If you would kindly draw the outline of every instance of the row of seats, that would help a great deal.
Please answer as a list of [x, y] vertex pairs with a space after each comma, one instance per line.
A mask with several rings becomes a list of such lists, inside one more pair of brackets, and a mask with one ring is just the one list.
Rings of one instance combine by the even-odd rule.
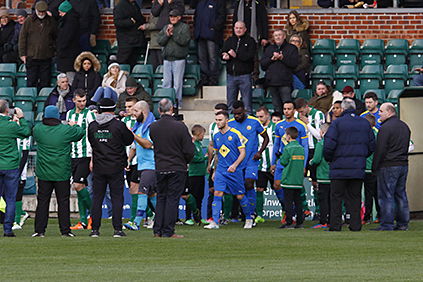
[[394, 39], [387, 42], [386, 47], [382, 39], [368, 39], [360, 46], [359, 40], [355, 39], [341, 39], [336, 47], [336, 40], [330, 39], [318, 39], [312, 47], [312, 60], [314, 65], [329, 65], [335, 62], [337, 66], [344, 64], [353, 64], [360, 63], [361, 66], [372, 64], [383, 64], [387, 65], [408, 63], [410, 65], [423, 65], [423, 39], [415, 39], [409, 47], [407, 39]]

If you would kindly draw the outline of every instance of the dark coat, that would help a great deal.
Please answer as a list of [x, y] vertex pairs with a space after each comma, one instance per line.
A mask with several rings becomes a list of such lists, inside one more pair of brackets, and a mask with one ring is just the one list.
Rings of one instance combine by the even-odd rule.
[[226, 19], [225, 0], [202, 0], [198, 2], [195, 8], [194, 21], [194, 37], [196, 40], [203, 39], [209, 40], [214, 42], [219, 45], [223, 45], [223, 37]]
[[60, 5], [64, 0], [36, 0], [33, 5], [32, 8], [32, 14], [35, 14], [35, 7], [36, 3], [40, 1], [44, 1], [47, 3], [48, 7], [48, 12], [49, 10], [52, 14], [53, 18], [57, 21], [58, 21], [60, 17], [59, 15], [58, 8]]
[[132, 97], [132, 96], [138, 98], [139, 101], [143, 100], [147, 102], [149, 105], [151, 113], [154, 109], [153, 104], [151, 97], [145, 90], [142, 85], [138, 85], [136, 92], [131, 96], [129, 95], [126, 90], [124, 92], [120, 94], [117, 102], [116, 109], [115, 113], [118, 114], [122, 111], [125, 111], [125, 102], [128, 97]]
[[257, 45], [253, 38], [246, 34], [239, 38], [236, 36], [232, 36], [227, 39], [224, 43], [223, 47], [222, 52], [227, 52], [233, 49], [237, 55], [236, 57], [230, 57], [226, 64], [228, 74], [236, 76], [240, 75], [251, 74], [254, 68], [254, 58], [256, 54]]
[[[285, 41], [284, 41], [282, 45], [280, 46], [273, 44], [267, 47], [265, 51], [261, 60], [261, 66], [264, 71], [266, 71], [265, 78], [265, 86], [292, 86], [292, 80], [293, 72], [295, 68], [299, 63], [298, 49], [293, 45]], [[282, 52], [283, 56], [282, 60], [271, 60], [274, 52]]]
[[302, 81], [304, 85], [308, 85], [308, 80], [311, 64], [310, 56], [308, 50], [305, 48], [301, 48], [299, 51], [299, 63], [294, 70], [294, 74]]
[[150, 136], [154, 145], [154, 154], [156, 171], [160, 172], [173, 171], [187, 172], [187, 164], [190, 163], [194, 156], [195, 148], [190, 134], [185, 124], [169, 115], [162, 115], [161, 119], [151, 124], [150, 129]]
[[[268, 39], [268, 18], [267, 11], [264, 0], [256, 0], [256, 18], [257, 28], [258, 42], [262, 39]], [[248, 30], [247, 33], [249, 33], [251, 24], [251, 2], [245, 1], [244, 10], [244, 21]], [[238, 20], [238, 13], [239, 1], [237, 1], [234, 6], [233, 19], [233, 26]]]
[[117, 6], [115, 7], [113, 12], [114, 18], [114, 22], [116, 29], [116, 36], [118, 43], [118, 47], [143, 47], [145, 44], [144, 32], [138, 29], [139, 26], [145, 23], [144, 17], [142, 15], [139, 7], [135, 1], [131, 3], [127, 0], [121, 0]]
[[383, 122], [381, 127], [377, 136], [377, 144], [373, 159], [372, 170], [375, 174], [381, 167], [404, 166], [408, 165], [408, 151], [411, 133], [407, 124], [400, 120], [396, 115]]
[[342, 115], [332, 123], [324, 137], [324, 158], [329, 162], [330, 168], [330, 179], [363, 179], [365, 175], [366, 159], [374, 152], [375, 146], [375, 139], [374, 134], [368, 121], [356, 115], [353, 110], [345, 110]]
[[364, 103], [360, 100], [355, 97], [353, 99], [356, 105], [356, 112], [354, 112], [358, 115], [359, 115], [366, 111], [366, 108]]
[[92, 34], [97, 34], [98, 32], [101, 20], [98, 6], [95, 0], [68, 0], [72, 5], [73, 9], [75, 10], [79, 17], [79, 26], [81, 34], [87, 33]]
[[151, 10], [152, 15], [159, 18], [157, 23], [156, 28], [161, 29], [167, 24], [169, 23], [169, 12], [172, 10], [179, 10], [180, 13], [183, 14], [185, 10], [184, 4], [184, 0], [174, 0], [170, 5], [167, 0], [163, 0], [163, 5], [160, 5], [157, 0], [154, 0]]
[[[82, 89], [86, 91], [87, 97], [87, 105], [90, 105], [92, 103], [91, 99], [98, 87], [101, 86], [102, 80], [103, 79], [99, 73], [101, 67], [100, 63], [93, 53], [89, 52], [83, 52], [75, 59], [74, 66], [74, 70], [76, 71], [74, 79], [72, 83], [72, 89]], [[91, 60], [92, 65], [91, 69], [88, 70], [88, 72], [84, 71], [82, 64], [85, 59]]]
[[1, 26], [0, 29], [0, 44], [3, 49], [1, 50], [4, 51], [8, 51], [4, 48], [5, 46], [7, 50], [7, 46], [4, 45], [7, 44], [11, 45], [12, 43], [14, 33], [15, 29], [15, 22], [11, 20], [10, 20], [6, 26]]
[[60, 18], [59, 22], [57, 39], [56, 44], [56, 48], [57, 52], [56, 57], [57, 69], [61, 72], [67, 72], [74, 71], [74, 67], [73, 67], [75, 59], [81, 51], [79, 40], [80, 36], [79, 27], [79, 21], [77, 15], [73, 9]]
[[[58, 89], [57, 91], [58, 86], [56, 86], [52, 91], [47, 98], [44, 108], [50, 105], [52, 105], [56, 106], [59, 96]], [[75, 106], [74, 102], [73, 101], [73, 92], [72, 87], [69, 92], [65, 97], [65, 103], [67, 111], [68, 111], [74, 108]], [[66, 112], [60, 114], [60, 120], [66, 120]]]

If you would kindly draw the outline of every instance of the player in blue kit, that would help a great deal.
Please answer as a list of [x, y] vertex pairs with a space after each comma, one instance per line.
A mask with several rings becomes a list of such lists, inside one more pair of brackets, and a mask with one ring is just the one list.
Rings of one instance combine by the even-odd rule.
[[248, 229], [252, 228], [253, 221], [252, 220], [247, 198], [245, 194], [243, 171], [240, 166], [246, 155], [246, 151], [245, 146], [246, 140], [239, 131], [228, 126], [228, 121], [229, 117], [228, 113], [224, 111], [216, 113], [215, 121], [219, 129], [218, 133], [214, 134], [213, 141], [214, 149], [216, 153], [216, 168], [214, 174], [214, 199], [212, 205], [212, 209], [213, 221], [208, 225], [204, 226], [205, 229], [219, 229], [218, 221], [220, 217], [220, 212], [222, 208], [222, 200], [224, 193], [235, 195], [239, 201], [246, 218], [244, 228]]
[[[228, 125], [237, 130], [245, 137], [247, 141], [245, 145], [246, 147], [246, 156], [240, 167], [244, 172], [245, 186], [246, 194], [250, 206], [251, 214], [254, 214], [256, 203], [256, 193], [254, 189], [254, 183], [258, 178], [258, 173], [259, 161], [263, 153], [269, 142], [269, 137], [266, 130], [263, 127], [260, 121], [257, 118], [247, 115], [245, 109], [243, 101], [236, 101], [233, 105], [233, 111], [234, 119], [229, 120]], [[264, 139], [261, 146], [258, 150], [259, 140], [259, 135]]]
[[380, 115], [378, 105], [378, 99], [377, 95], [373, 92], [369, 92], [364, 95], [365, 104], [367, 110], [359, 115], [364, 118], [365, 118], [365, 116], [370, 114], [374, 116], [376, 121], [376, 123], [375, 127], [379, 130], [381, 126]]
[[283, 152], [284, 147], [289, 143], [286, 140], [285, 130], [290, 127], [296, 127], [299, 133], [296, 139], [304, 148], [305, 154], [305, 159], [309, 158], [308, 157], [308, 142], [307, 127], [305, 123], [300, 120], [295, 118], [295, 107], [294, 103], [290, 101], [291, 102], [285, 102], [283, 106], [283, 113], [285, 117], [282, 121], [278, 122], [275, 127], [275, 137], [273, 149], [272, 166], [271, 170], [274, 172], [274, 187], [275, 193], [282, 206], [284, 198], [283, 191], [280, 184], [282, 175], [283, 166], [280, 164], [279, 159]]

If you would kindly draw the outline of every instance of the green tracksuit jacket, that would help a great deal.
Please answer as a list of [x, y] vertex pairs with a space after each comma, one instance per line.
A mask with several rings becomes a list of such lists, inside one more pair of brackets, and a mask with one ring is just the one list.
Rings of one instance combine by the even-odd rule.
[[282, 175], [281, 184], [282, 188], [295, 189], [303, 189], [304, 173], [304, 167], [305, 155], [304, 148], [300, 145], [298, 141], [294, 140], [289, 143], [284, 149], [280, 162], [284, 167]]

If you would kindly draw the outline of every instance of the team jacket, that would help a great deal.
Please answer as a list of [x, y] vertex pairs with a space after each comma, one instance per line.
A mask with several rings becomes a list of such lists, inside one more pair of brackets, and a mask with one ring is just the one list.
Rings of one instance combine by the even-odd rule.
[[281, 186], [284, 188], [293, 189], [302, 189], [303, 185], [304, 177], [304, 168], [305, 154], [303, 146], [300, 145], [298, 141], [294, 140], [285, 146], [282, 156], [280, 160], [281, 165], [284, 166], [281, 182]]

